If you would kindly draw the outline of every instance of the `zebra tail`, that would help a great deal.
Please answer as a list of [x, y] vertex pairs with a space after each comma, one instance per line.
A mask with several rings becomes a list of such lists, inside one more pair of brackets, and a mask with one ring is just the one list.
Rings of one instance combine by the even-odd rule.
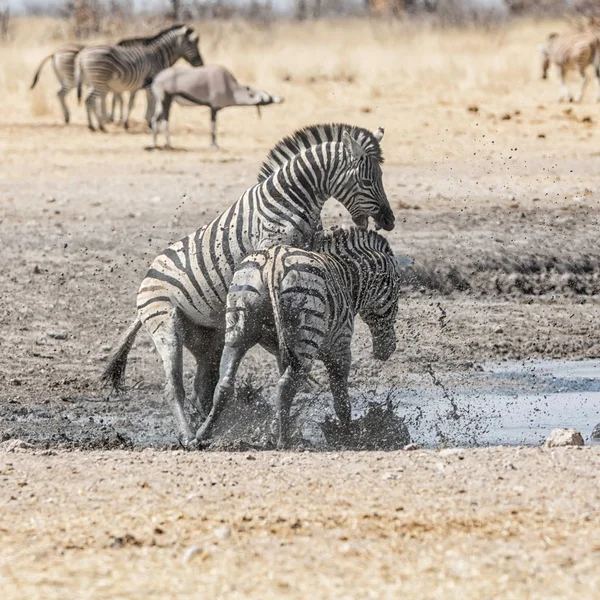
[[33, 89], [37, 83], [42, 69], [45, 64], [48, 60], [54, 56], [54, 54], [51, 54], [44, 58], [40, 64], [34, 76], [33, 81], [29, 89]]
[[115, 391], [121, 391], [124, 389], [123, 384], [128, 355], [133, 345], [136, 336], [143, 323], [137, 317], [125, 334], [123, 341], [117, 350], [111, 358], [106, 368], [101, 376], [101, 381], [105, 384], [110, 384]]
[[278, 341], [281, 363], [284, 370], [294, 362], [295, 358], [293, 353], [287, 340], [286, 328], [281, 317], [281, 300], [278, 283], [276, 279], [276, 270], [272, 268], [270, 279], [268, 283], [269, 294], [272, 307], [276, 333]]

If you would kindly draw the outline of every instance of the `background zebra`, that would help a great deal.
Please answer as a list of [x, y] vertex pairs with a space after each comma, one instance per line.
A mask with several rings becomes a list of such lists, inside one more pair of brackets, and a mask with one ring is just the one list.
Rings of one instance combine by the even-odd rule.
[[48, 60], [52, 59], [52, 65], [57, 79], [60, 85], [57, 95], [63, 112], [65, 123], [68, 124], [70, 120], [70, 114], [65, 99], [66, 94], [74, 87], [74, 65], [76, 56], [84, 46], [80, 44], [73, 43], [63, 46], [43, 59], [35, 73], [30, 89], [33, 89], [36, 85], [43, 67]]
[[281, 376], [277, 385], [276, 404], [278, 427], [278, 448], [286, 447], [289, 442], [289, 410], [298, 388], [306, 379], [316, 358], [323, 360], [328, 373], [335, 411], [345, 430], [349, 432], [351, 412], [347, 389], [351, 358], [351, 343], [355, 316], [358, 312], [371, 331], [374, 358], [387, 360], [396, 347], [397, 340], [394, 329], [400, 291], [401, 270], [410, 262], [394, 255], [386, 239], [374, 232], [353, 228], [325, 232], [319, 252], [311, 252], [287, 246], [278, 246], [252, 254], [243, 261], [234, 274], [227, 299], [225, 344], [220, 367], [220, 375], [211, 412], [197, 434], [198, 441], [208, 436], [227, 400], [233, 393], [236, 374], [241, 361], [249, 349], [259, 343], [277, 357]]
[[[75, 60], [78, 53], [85, 47], [81, 44], [73, 43], [61, 47], [53, 53], [43, 59], [35, 73], [30, 89], [36, 86], [43, 67], [48, 60], [52, 59], [53, 68], [60, 85], [57, 95], [63, 111], [65, 123], [69, 123], [70, 115], [65, 98], [66, 94], [75, 86]], [[117, 42], [117, 46], [127, 47], [136, 46], [147, 46], [156, 36], [151, 37], [126, 38]], [[112, 108], [108, 120], [114, 121], [116, 104], [120, 105], [121, 122], [123, 118], [123, 99], [121, 93], [113, 93]], [[146, 119], [150, 127], [153, 109], [153, 103], [148, 93], [149, 104], [147, 108]], [[107, 117], [105, 109], [102, 109], [103, 117]], [[136, 91], [130, 92], [135, 95]]]
[[586, 32], [577, 34], [561, 36], [555, 33], [550, 34], [546, 43], [538, 46], [542, 61], [542, 78], [546, 80], [548, 69], [552, 63], [556, 64], [559, 70], [561, 86], [560, 90], [559, 101], [572, 101], [572, 97], [568, 90], [565, 80], [566, 74], [569, 70], [578, 70], [581, 77], [581, 87], [579, 92], [575, 97], [575, 102], [580, 102], [584, 94], [588, 81], [585, 71], [590, 64], [594, 63], [596, 86], [596, 100], [600, 102], [600, 40], [596, 33]]
[[[185, 392], [183, 387], [182, 352], [185, 345], [196, 358], [197, 368], [192, 401], [202, 415], [211, 409], [214, 388], [218, 379], [218, 367], [223, 345], [227, 291], [236, 267], [249, 253], [281, 243], [310, 248], [316, 230], [321, 226], [320, 213], [325, 202], [331, 195], [343, 204], [357, 223], [366, 224], [369, 215], [388, 230], [394, 227], [394, 217], [384, 191], [380, 164], [354, 139], [346, 132], [342, 142], [328, 142], [304, 150], [262, 182], [247, 190], [236, 203], [206, 226], [169, 247], [154, 260], [139, 290], [137, 300], [138, 315], [102, 376], [116, 388], [121, 385], [128, 353], [142, 323], [150, 334], [164, 363], [166, 378], [165, 396], [172, 409], [183, 444], [189, 444], [195, 437], [184, 411]], [[380, 144], [371, 133], [370, 143]]]
[[[106, 45], [88, 46], [77, 55], [75, 66], [75, 80], [78, 90], [78, 96], [80, 100], [83, 83], [92, 88], [86, 100], [88, 123], [90, 130], [95, 131], [91, 116], [94, 112], [100, 129], [104, 130], [102, 117], [97, 111], [96, 98], [103, 99], [109, 91], [121, 93], [127, 90], [133, 92], [143, 87], [160, 71], [173, 65], [179, 58], [183, 58], [195, 67], [203, 64], [198, 48], [199, 37], [193, 28], [183, 25], [174, 25], [158, 34], [144, 46], [130, 46], [122, 47]], [[131, 94], [123, 124], [127, 125], [135, 94]]]

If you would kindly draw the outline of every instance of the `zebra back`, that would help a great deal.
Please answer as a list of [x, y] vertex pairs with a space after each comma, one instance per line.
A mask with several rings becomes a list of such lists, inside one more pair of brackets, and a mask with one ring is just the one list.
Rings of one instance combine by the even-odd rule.
[[259, 183], [266, 179], [297, 154], [312, 146], [328, 142], [342, 142], [345, 130], [352, 136], [377, 163], [382, 164], [384, 160], [379, 141], [372, 132], [364, 128], [342, 123], [332, 123], [330, 124], [318, 124], [302, 128], [283, 138], [269, 152], [267, 158], [261, 166], [258, 177]]
[[125, 38], [119, 41], [116, 45], [121, 47], [138, 46], [147, 46], [161, 37], [166, 33], [173, 30], [182, 28], [185, 25], [181, 24], [175, 24], [161, 31], [153, 36], [143, 37]]

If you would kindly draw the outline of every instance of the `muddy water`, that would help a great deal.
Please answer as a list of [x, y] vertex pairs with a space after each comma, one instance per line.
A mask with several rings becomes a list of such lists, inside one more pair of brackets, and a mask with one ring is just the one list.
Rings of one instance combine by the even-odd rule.
[[[405, 389], [396, 389], [391, 391], [397, 412], [404, 415], [413, 441], [428, 447], [490, 445], [536, 445], [542, 442], [551, 430], [558, 427], [575, 427], [581, 431], [587, 443], [595, 443], [591, 438], [592, 430], [600, 421], [600, 360], [574, 361], [549, 360], [484, 364], [480, 371], [465, 373], [445, 373], [441, 375], [430, 371], [428, 375], [412, 377]], [[358, 411], [366, 409], [364, 405], [356, 407]]]

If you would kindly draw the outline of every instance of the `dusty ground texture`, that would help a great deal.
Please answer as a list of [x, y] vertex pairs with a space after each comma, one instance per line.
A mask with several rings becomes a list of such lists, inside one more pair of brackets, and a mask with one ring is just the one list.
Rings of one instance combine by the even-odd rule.
[[600, 522], [598, 513], [600, 454], [597, 448], [545, 450], [500, 448], [389, 453], [188, 453], [180, 451], [107, 452], [17, 451], [0, 454], [0, 529], [3, 541], [0, 551], [0, 582], [4, 598], [113, 598], [117, 597], [290, 598], [463, 598], [596, 598], [599, 585]]
[[[156, 450], [177, 447], [172, 420], [161, 400], [162, 370], [149, 338], [141, 333], [131, 354], [127, 382], [134, 388], [119, 400], [98, 387], [98, 377], [120, 334], [134, 317], [135, 294], [150, 260], [167, 245], [216, 216], [254, 182], [260, 163], [273, 143], [296, 127], [316, 122], [345, 121], [373, 128], [385, 124], [385, 185], [398, 222], [389, 239], [396, 250], [416, 259], [397, 318], [399, 350], [384, 366], [372, 360], [364, 326], [357, 327], [350, 394], [378, 388], [402, 389], [414, 374], [474, 372], [484, 360], [600, 357], [600, 290], [598, 109], [589, 96], [580, 106], [557, 105], [557, 81], [540, 82], [534, 45], [565, 23], [522, 24], [491, 31], [414, 31], [397, 24], [285, 25], [255, 31], [243, 24], [202, 24], [204, 61], [229, 65], [242, 81], [286, 96], [286, 104], [266, 108], [259, 122], [253, 110], [225, 110], [220, 117], [220, 152], [208, 149], [208, 116], [204, 109], [172, 110], [173, 151], [144, 151], [151, 139], [141, 121], [143, 103], [139, 100], [129, 134], [112, 125], [107, 135], [89, 133], [71, 92], [72, 124], [63, 127], [49, 66], [33, 93], [27, 89], [38, 62], [65, 39], [57, 22], [15, 22], [14, 39], [0, 48], [0, 85], [5, 103], [0, 122], [0, 437], [8, 447], [20, 438], [38, 449], [1, 455], [2, 589], [6, 597], [102, 597], [181, 594], [207, 590], [206, 597], [396, 597], [401, 591], [431, 597], [591, 597], [598, 586], [597, 451], [474, 450], [444, 457], [429, 451], [412, 454], [251, 454], [189, 454]], [[274, 381], [274, 361], [254, 351], [241, 374], [268, 396]], [[330, 201], [324, 213], [326, 225], [349, 222], [340, 206]], [[187, 548], [197, 543], [201, 549], [189, 563], [181, 562]], [[154, 446], [140, 453], [108, 449]], [[318, 367], [314, 374], [321, 390], [327, 381]], [[232, 535], [214, 536], [225, 525]]]

